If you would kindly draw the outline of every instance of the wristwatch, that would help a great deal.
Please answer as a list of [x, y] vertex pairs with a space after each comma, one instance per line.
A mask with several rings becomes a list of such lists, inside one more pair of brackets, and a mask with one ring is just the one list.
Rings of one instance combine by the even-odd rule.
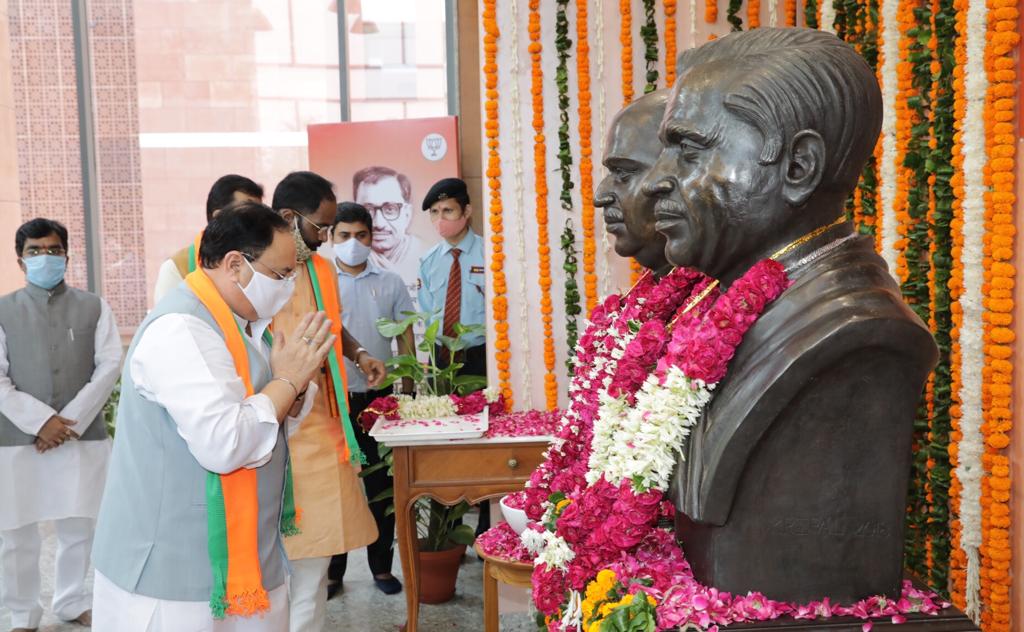
[[359, 358], [362, 353], [366, 353], [369, 354], [368, 350], [363, 347], [359, 347], [355, 352], [353, 357], [353, 361], [358, 367], [359, 363]]

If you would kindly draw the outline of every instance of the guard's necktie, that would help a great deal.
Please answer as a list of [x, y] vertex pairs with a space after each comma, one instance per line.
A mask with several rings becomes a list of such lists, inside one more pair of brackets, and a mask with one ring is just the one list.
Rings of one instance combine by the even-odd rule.
[[455, 337], [455, 324], [460, 321], [461, 311], [461, 290], [462, 286], [461, 269], [459, 258], [461, 252], [457, 247], [450, 250], [453, 259], [450, 269], [443, 318], [443, 325], [442, 334], [451, 337]]

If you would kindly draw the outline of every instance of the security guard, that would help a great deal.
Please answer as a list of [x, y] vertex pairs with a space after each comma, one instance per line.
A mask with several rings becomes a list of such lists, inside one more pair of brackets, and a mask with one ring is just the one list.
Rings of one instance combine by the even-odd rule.
[[[431, 321], [442, 318], [442, 334], [454, 337], [454, 324], [485, 325], [485, 287], [484, 248], [482, 238], [471, 230], [469, 222], [472, 211], [465, 182], [456, 178], [446, 178], [433, 185], [424, 199], [422, 209], [428, 211], [434, 228], [443, 239], [420, 259], [418, 300], [421, 311], [433, 314]], [[466, 336], [467, 348], [456, 355], [456, 359], [464, 364], [459, 374], [486, 376], [486, 357], [485, 336], [483, 331]], [[442, 352], [439, 356], [442, 367], [447, 365], [447, 354]]]

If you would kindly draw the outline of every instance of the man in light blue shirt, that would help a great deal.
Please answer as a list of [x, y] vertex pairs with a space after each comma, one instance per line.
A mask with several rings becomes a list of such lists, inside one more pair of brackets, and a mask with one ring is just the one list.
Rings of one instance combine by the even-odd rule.
[[[345, 202], [338, 205], [332, 231], [334, 257], [338, 268], [343, 328], [362, 343], [371, 356], [386, 361], [392, 357], [392, 339], [381, 336], [376, 325], [378, 319], [401, 320], [406, 317], [403, 313], [415, 311], [404, 281], [396, 273], [384, 270], [368, 260], [372, 249], [373, 220], [367, 209], [357, 203]], [[401, 583], [391, 574], [395, 525], [394, 515], [386, 515], [387, 501], [369, 504], [379, 532], [378, 540], [367, 547], [368, 561], [376, 586], [387, 595], [401, 591]], [[392, 388], [370, 390], [364, 376], [346, 357], [350, 416], [354, 421], [374, 399], [391, 394]], [[385, 467], [363, 478], [368, 499], [372, 499], [394, 485]], [[354, 429], [358, 442], [371, 467], [380, 461], [376, 440], [371, 437], [357, 423]], [[328, 574], [330, 581], [329, 596], [340, 590], [347, 562], [347, 555], [333, 556]], [[410, 327], [397, 340], [399, 354], [415, 354], [413, 335]], [[404, 379], [401, 391], [412, 392], [412, 380]]]
[[[469, 224], [472, 209], [465, 183], [461, 179], [447, 178], [436, 183], [426, 195], [422, 207], [428, 213], [436, 231], [444, 239], [421, 257], [418, 298], [421, 311], [434, 314], [433, 318], [442, 320], [442, 333], [453, 337], [455, 323], [466, 325], [485, 325], [485, 279], [484, 246], [482, 238], [473, 232]], [[485, 335], [482, 331], [465, 337], [469, 347], [455, 356], [463, 364], [460, 374], [486, 376], [486, 358]], [[440, 353], [442, 367], [447, 365], [446, 353]]]

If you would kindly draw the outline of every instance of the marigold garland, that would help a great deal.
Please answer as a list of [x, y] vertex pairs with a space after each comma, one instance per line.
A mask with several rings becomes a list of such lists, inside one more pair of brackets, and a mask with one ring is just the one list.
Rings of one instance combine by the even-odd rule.
[[632, 24], [632, 4], [630, 0], [619, 0], [620, 22], [621, 77], [622, 98], [622, 107], [627, 106], [634, 98], [633, 76], [633, 47]]
[[576, 0], [577, 59], [578, 115], [580, 157], [579, 166], [582, 210], [584, 294], [587, 314], [591, 311], [598, 301], [596, 266], [596, 255], [595, 210], [593, 202], [592, 123], [590, 67], [590, 53], [588, 33], [588, 0]]
[[[663, 0], [665, 20], [664, 25], [665, 33], [664, 37], [665, 53], [665, 83], [666, 87], [672, 87], [675, 81], [676, 73], [677, 41], [677, 29], [676, 22], [677, 0]], [[751, 0], [756, 2], [759, 0]]]
[[544, 107], [541, 33], [540, 0], [529, 0], [529, 52], [531, 60], [532, 125], [535, 132], [534, 145], [535, 217], [538, 229], [538, 281], [541, 292], [541, 312], [543, 325], [545, 374], [544, 379], [545, 403], [547, 410], [555, 410], [558, 404], [558, 383], [555, 371], [556, 357], [553, 333], [553, 306], [551, 294], [552, 283], [551, 270], [551, 254], [548, 209], [548, 191], [546, 167], [546, 142], [544, 134]]
[[985, 270], [984, 331], [983, 431], [985, 446], [983, 461], [982, 495], [981, 596], [986, 606], [982, 611], [982, 628], [987, 632], [1002, 632], [1011, 630], [1011, 580], [1010, 505], [1011, 493], [1010, 460], [1006, 453], [1012, 428], [1013, 360], [1012, 352], [1015, 339], [1012, 316], [1014, 307], [1013, 292], [1016, 270], [1012, 263], [1015, 230], [1014, 209], [1016, 201], [1015, 178], [1015, 139], [1014, 135], [1016, 80], [1015, 53], [1021, 39], [1017, 31], [1019, 12], [1015, 0], [988, 0], [988, 23], [984, 61], [989, 83], [985, 104], [984, 122], [988, 163], [985, 170], [985, 236], [983, 265]]
[[644, 95], [657, 89], [659, 56], [658, 43], [658, 33], [655, 6], [655, 0], [643, 0], [645, 16], [645, 23], [641, 28], [641, 36], [645, 46], [645, 55], [646, 69]]
[[795, 27], [797, 23], [797, 4], [796, 0], [786, 0], [785, 7], [785, 25], [791, 27]]
[[760, 27], [760, 11], [761, 5], [760, 0], [747, 0], [747, 21], [749, 29], [755, 29]]
[[954, 605], [963, 610], [966, 606], [967, 555], [961, 543], [962, 529], [960, 500], [962, 485], [957, 474], [960, 458], [962, 403], [961, 395], [962, 373], [961, 330], [964, 326], [963, 311], [960, 299], [963, 293], [964, 269], [962, 260], [964, 245], [963, 220], [964, 181], [963, 164], [963, 124], [967, 109], [964, 88], [964, 79], [966, 64], [966, 16], [967, 0], [954, 0], [956, 37], [954, 50], [953, 115], [955, 130], [952, 147], [950, 188], [953, 196], [950, 229], [952, 245], [951, 256], [952, 269], [949, 284], [951, 321], [950, 340], [950, 389], [951, 393], [949, 459], [951, 468], [950, 479], [950, 535], [952, 546], [950, 557], [950, 598]]
[[717, 0], [705, 0], [705, 7], [704, 18], [706, 23], [712, 24], [717, 22], [718, 14], [718, 9]]
[[504, 267], [503, 210], [501, 196], [501, 164], [499, 152], [498, 95], [498, 71], [497, 60], [499, 31], [496, 18], [496, 0], [484, 0], [484, 9], [482, 13], [484, 33], [484, 47], [485, 103], [486, 119], [485, 128], [488, 141], [488, 160], [487, 175], [490, 192], [489, 216], [491, 231], [491, 267], [493, 281], [492, 326], [495, 331], [495, 356], [498, 372], [499, 387], [504, 395], [508, 410], [512, 405], [512, 391], [511, 386], [507, 288]]

